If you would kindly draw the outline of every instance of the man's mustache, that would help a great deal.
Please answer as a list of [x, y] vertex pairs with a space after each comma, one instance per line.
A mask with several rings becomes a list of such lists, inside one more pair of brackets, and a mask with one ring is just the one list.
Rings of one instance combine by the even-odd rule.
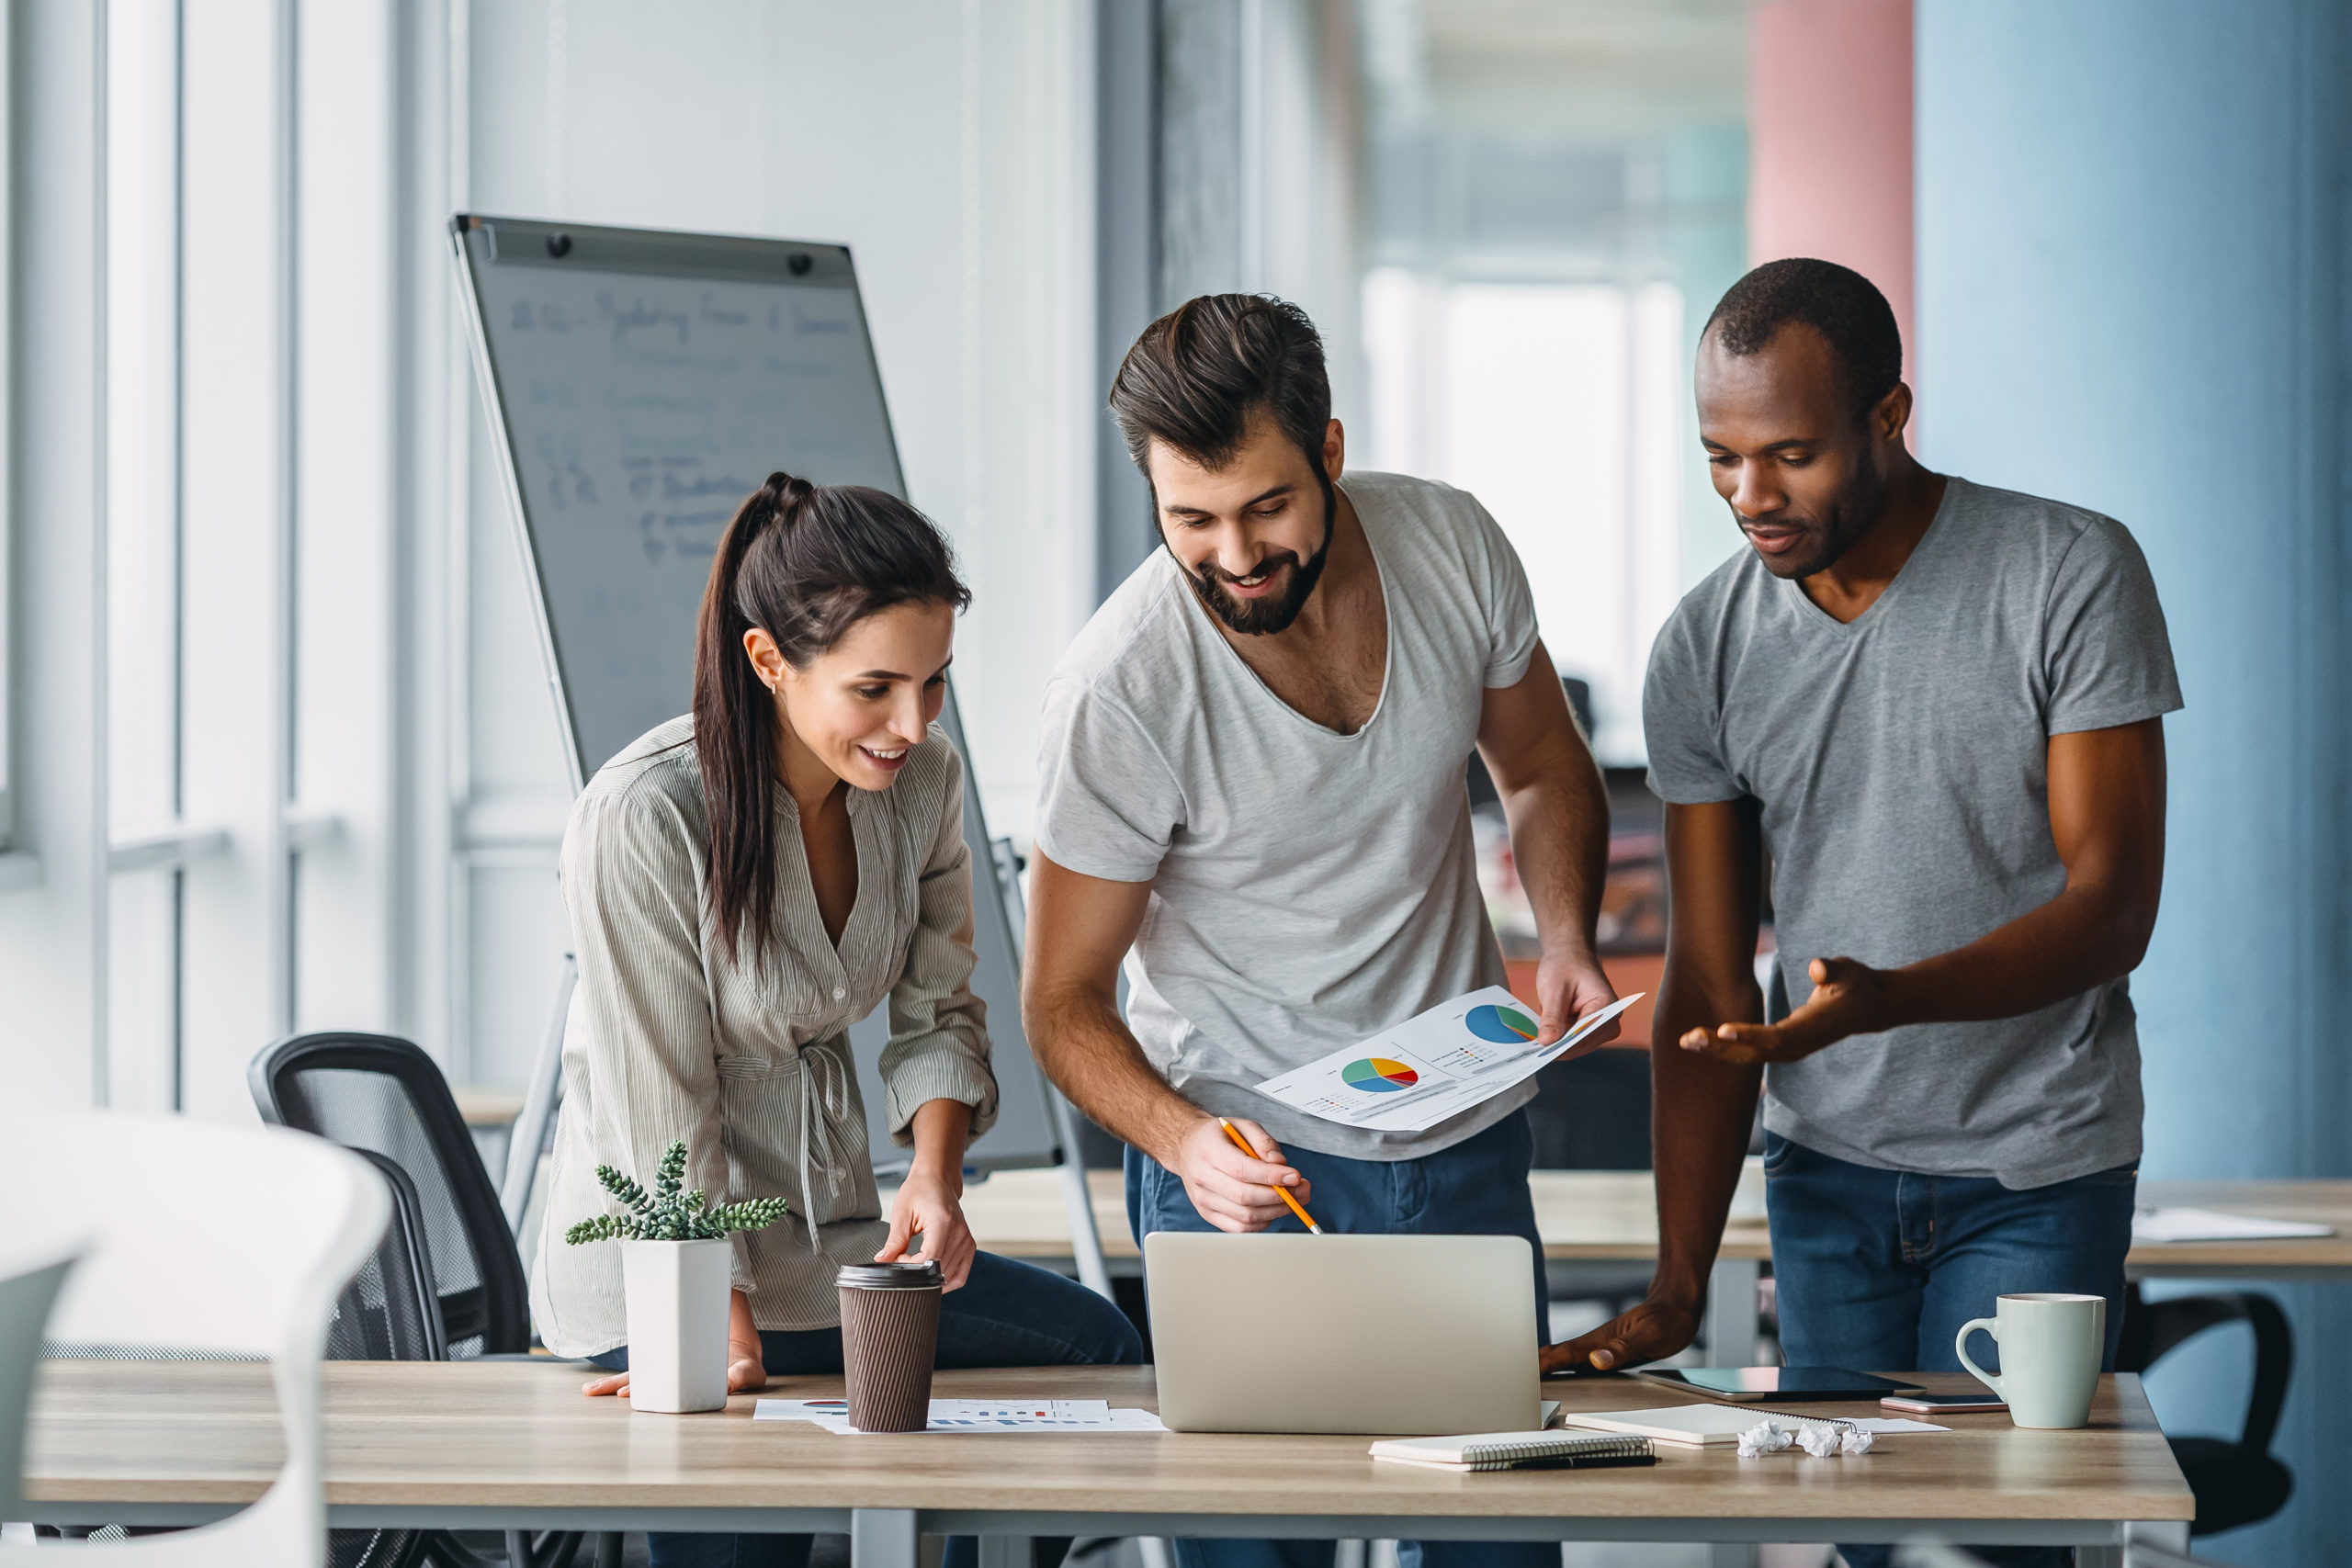
[[[1304, 564], [1295, 552], [1282, 550], [1269, 555], [1254, 567], [1249, 576], [1257, 576], [1268, 573], [1283, 566], [1299, 567]], [[1238, 582], [1240, 579], [1212, 561], [1204, 561], [1194, 571], [1194, 575], [1204, 583]]]

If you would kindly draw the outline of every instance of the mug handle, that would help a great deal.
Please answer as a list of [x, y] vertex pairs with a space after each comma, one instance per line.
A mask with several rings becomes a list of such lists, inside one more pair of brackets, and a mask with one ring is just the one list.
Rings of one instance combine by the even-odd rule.
[[1955, 1338], [1955, 1352], [1960, 1361], [1968, 1371], [2006, 1401], [2007, 1396], [1999, 1378], [1987, 1372], [1974, 1362], [1968, 1354], [1967, 1342], [1971, 1334], [1980, 1328], [1991, 1335], [1997, 1345], [1999, 1339], [1996, 1319], [1980, 1318], [1964, 1323]]

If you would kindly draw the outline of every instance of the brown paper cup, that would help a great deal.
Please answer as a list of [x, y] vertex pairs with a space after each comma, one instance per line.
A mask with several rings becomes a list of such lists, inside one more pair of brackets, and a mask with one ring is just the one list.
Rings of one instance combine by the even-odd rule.
[[935, 1262], [844, 1266], [838, 1277], [848, 1415], [851, 1425], [866, 1433], [922, 1431], [926, 1427], [942, 1292], [942, 1276]]

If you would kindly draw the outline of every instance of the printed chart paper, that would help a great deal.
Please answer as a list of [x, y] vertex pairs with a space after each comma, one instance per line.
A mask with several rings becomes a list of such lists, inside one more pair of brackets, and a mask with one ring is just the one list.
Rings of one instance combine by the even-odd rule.
[[2136, 1208], [2132, 1224], [2132, 1242], [2139, 1245], [2202, 1241], [2309, 1238], [2334, 1235], [2333, 1227], [2321, 1224], [2273, 1220], [2195, 1208], [2143, 1206]]
[[1532, 1011], [1504, 988], [1494, 986], [1453, 998], [1375, 1036], [1256, 1086], [1259, 1091], [1308, 1114], [1370, 1130], [1416, 1132], [1428, 1129], [1520, 1083], [1640, 999], [1639, 992], [1586, 1018], [1550, 1046], [1534, 1043], [1540, 1027]]
[[[965, 1399], [935, 1399], [930, 1402], [927, 1432], [1166, 1431], [1158, 1416], [1140, 1408], [1111, 1408], [1102, 1400], [1049, 1400], [1023, 1404]], [[846, 1401], [763, 1398], [757, 1401], [753, 1419], [808, 1422], [838, 1435], [866, 1435], [849, 1423]]]

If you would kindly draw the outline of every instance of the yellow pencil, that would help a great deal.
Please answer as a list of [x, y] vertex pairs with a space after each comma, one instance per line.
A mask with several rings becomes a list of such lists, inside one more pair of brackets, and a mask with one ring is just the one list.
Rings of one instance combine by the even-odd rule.
[[[1325, 1234], [1286, 1188], [1278, 1185], [1272, 1188], [1310, 1233], [1319, 1235]], [[1260, 1157], [1247, 1140], [1228, 1120], [1219, 1117], [1219, 1123], [1238, 1147], [1252, 1158]]]

